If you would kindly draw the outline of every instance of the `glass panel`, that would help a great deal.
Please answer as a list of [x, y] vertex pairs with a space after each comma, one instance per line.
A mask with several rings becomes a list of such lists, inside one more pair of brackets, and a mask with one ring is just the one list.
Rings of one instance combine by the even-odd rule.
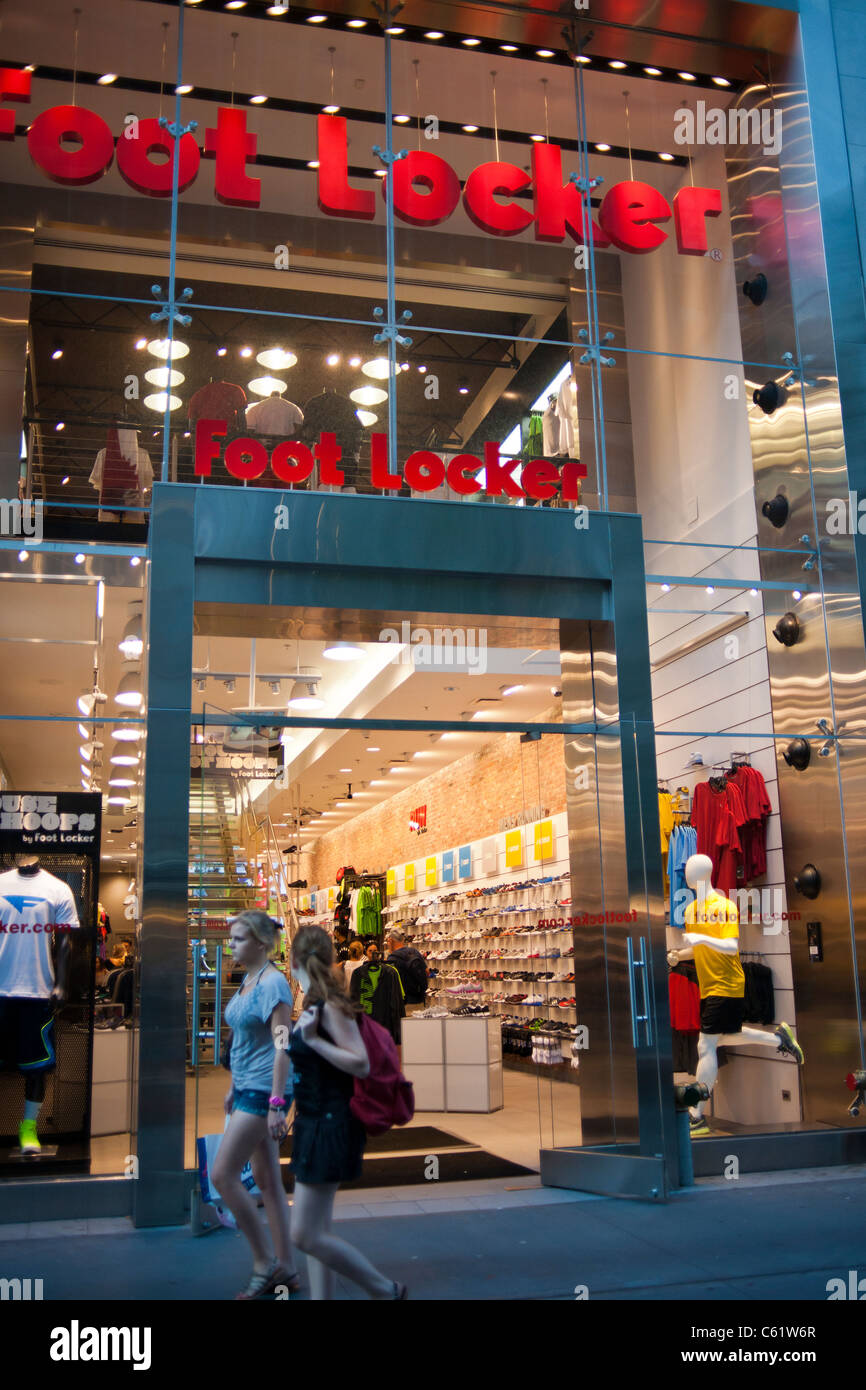
[[[5, 678], [0, 703], [0, 866], [3, 872], [3, 946], [0, 955], [0, 994], [14, 1007], [36, 990], [40, 999], [66, 980], [66, 997], [53, 1013], [54, 1065], [50, 1050], [35, 1057], [20, 1051], [0, 1079], [1, 1128], [9, 1149], [17, 1146], [25, 1099], [40, 1102], [35, 1134], [42, 1147], [38, 1161], [11, 1156], [2, 1164], [2, 1177], [20, 1180], [24, 1161], [28, 1177], [69, 1173], [134, 1173], [133, 1068], [137, 1034], [135, 977], [139, 920], [139, 780], [144, 747], [141, 690], [143, 568], [127, 558], [90, 552], [76, 565], [74, 557], [27, 548], [19, 551], [0, 550]], [[80, 929], [61, 935], [66, 893], [70, 889]], [[42, 871], [37, 878], [17, 874], [18, 855], [36, 856]]]

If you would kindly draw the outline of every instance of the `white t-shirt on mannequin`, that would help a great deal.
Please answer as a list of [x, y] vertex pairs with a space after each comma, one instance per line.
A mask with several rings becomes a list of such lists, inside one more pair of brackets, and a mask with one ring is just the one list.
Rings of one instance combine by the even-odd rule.
[[54, 928], [78, 929], [80, 925], [72, 892], [64, 882], [41, 868], [36, 874], [24, 874], [15, 869], [0, 874], [0, 997], [49, 999], [55, 983], [51, 944]]

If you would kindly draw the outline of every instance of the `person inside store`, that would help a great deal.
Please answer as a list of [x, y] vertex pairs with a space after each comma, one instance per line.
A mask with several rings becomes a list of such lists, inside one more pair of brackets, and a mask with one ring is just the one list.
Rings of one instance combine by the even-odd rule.
[[368, 941], [364, 949], [364, 960], [373, 961], [379, 959], [379, 945], [378, 941]]
[[361, 1177], [366, 1131], [349, 1107], [354, 1091], [354, 1078], [368, 1076], [370, 1064], [358, 1024], [356, 1010], [334, 972], [334, 947], [330, 936], [321, 927], [305, 926], [298, 933], [292, 945], [291, 971], [304, 993], [302, 1013], [291, 1035], [291, 1054], [294, 1076], [296, 1109], [293, 1133], [292, 1169], [295, 1180], [292, 1226], [295, 1245], [307, 1254], [312, 1300], [333, 1299], [337, 1273], [359, 1285], [375, 1300], [401, 1300], [407, 1298], [407, 1287], [385, 1277], [353, 1245], [331, 1233], [334, 1199], [340, 1183]]
[[[251, 909], [230, 920], [230, 944], [234, 961], [245, 968], [244, 982], [225, 1008], [225, 1019], [232, 1032], [229, 1062], [233, 1083], [223, 1102], [230, 1121], [218, 1149], [211, 1176], [215, 1188], [231, 1211], [253, 1254], [253, 1274], [235, 1300], [245, 1301], [273, 1294], [279, 1286], [296, 1293], [300, 1286], [291, 1241], [289, 1214], [281, 1174], [278, 1146], [287, 1135], [287, 1113], [293, 1096], [288, 1042], [291, 1034], [292, 994], [290, 984], [271, 959], [279, 939], [279, 926], [262, 911]], [[270, 1254], [256, 1205], [240, 1179], [248, 1161], [263, 1201], [275, 1254]]]
[[338, 921], [334, 925], [334, 941], [336, 961], [343, 964], [349, 957], [349, 946], [359, 938], [344, 924]]
[[355, 940], [348, 946], [348, 957], [343, 966], [343, 976], [345, 985], [348, 991], [352, 975], [356, 969], [363, 964], [365, 959], [363, 947], [361, 941]]
[[415, 1012], [424, 1007], [428, 988], [428, 980], [426, 964], [422, 955], [417, 949], [407, 942], [403, 933], [395, 927], [389, 934], [386, 963], [393, 966], [400, 976], [403, 989], [405, 1010], [407, 1015]]

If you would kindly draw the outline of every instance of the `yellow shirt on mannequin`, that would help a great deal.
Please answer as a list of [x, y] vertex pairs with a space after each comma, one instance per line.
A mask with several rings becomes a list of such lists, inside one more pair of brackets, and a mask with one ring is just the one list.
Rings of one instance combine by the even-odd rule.
[[[699, 988], [701, 998], [714, 996], [742, 998], [745, 992], [745, 978], [738, 954], [725, 954], [703, 945], [696, 945], [693, 949]], [[734, 903], [714, 889], [710, 889], [703, 903], [690, 902], [685, 909], [684, 920], [686, 933], [691, 929], [701, 934], [722, 939], [738, 936], [738, 912]]]

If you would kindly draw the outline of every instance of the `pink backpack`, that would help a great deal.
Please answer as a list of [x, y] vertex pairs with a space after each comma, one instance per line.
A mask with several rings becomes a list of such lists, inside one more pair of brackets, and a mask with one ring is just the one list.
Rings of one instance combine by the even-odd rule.
[[395, 1125], [404, 1125], [413, 1118], [415, 1107], [413, 1085], [402, 1075], [396, 1046], [388, 1031], [362, 1012], [357, 1020], [370, 1063], [370, 1073], [364, 1078], [356, 1077], [350, 1107], [353, 1114], [365, 1127], [369, 1136], [381, 1135]]

